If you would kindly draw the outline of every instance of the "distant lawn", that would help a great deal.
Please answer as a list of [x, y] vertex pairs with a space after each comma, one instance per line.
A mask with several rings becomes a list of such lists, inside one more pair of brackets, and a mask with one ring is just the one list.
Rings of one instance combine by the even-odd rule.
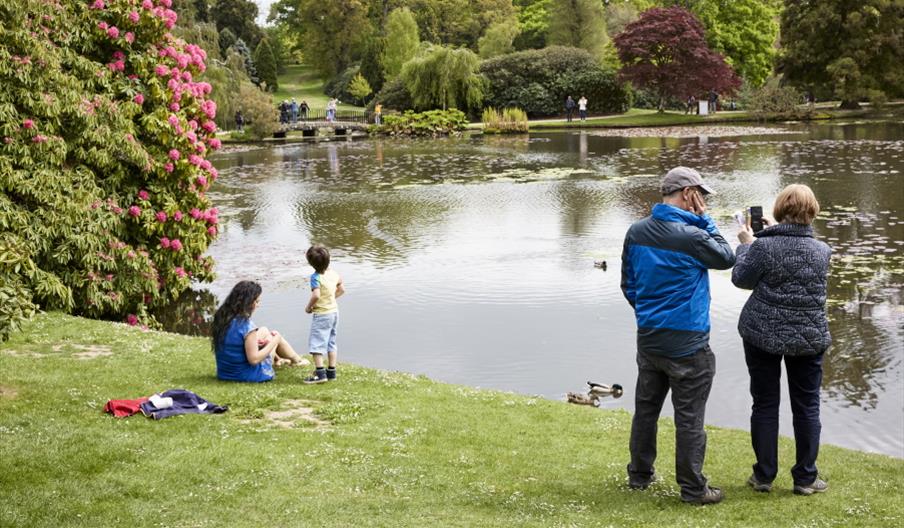
[[[302, 385], [307, 368], [280, 370], [275, 381], [261, 384], [240, 384], [217, 381], [209, 341], [51, 313], [39, 316], [0, 346], [0, 526], [7, 527], [419, 527], [751, 527], [901, 526], [904, 516], [904, 460], [825, 445], [820, 449], [819, 468], [831, 485], [827, 494], [810, 497], [793, 496], [789, 468], [794, 458], [793, 439], [780, 439], [781, 469], [772, 494], [756, 493], [745, 485], [753, 457], [747, 431], [710, 427], [705, 470], [712, 482], [726, 491], [725, 503], [700, 508], [681, 504], [674, 469], [674, 423], [670, 418], [660, 421], [658, 473], [661, 479], [645, 492], [628, 490], [625, 476], [631, 415], [623, 410], [601, 410], [523, 395], [438, 383], [424, 377], [341, 364], [337, 381], [322, 385]], [[170, 388], [186, 388], [231, 409], [223, 415], [187, 415], [155, 422], [140, 415], [118, 420], [100, 412], [106, 399], [144, 396]]]
[[[279, 89], [273, 93], [274, 105], [284, 100], [290, 100], [294, 97], [299, 104], [305, 100], [312, 109], [325, 109], [330, 97], [323, 93], [324, 81], [317, 76], [313, 69], [305, 65], [296, 64], [287, 66], [286, 72], [278, 77]], [[340, 102], [339, 108], [348, 110], [361, 109], [361, 107]]]
[[577, 117], [570, 123], [565, 120], [545, 120], [530, 124], [531, 129], [589, 128], [604, 127], [631, 127], [666, 126], [747, 121], [755, 120], [751, 114], [741, 111], [724, 111], [705, 116], [673, 111], [668, 111], [660, 113], [655, 110], [633, 108], [623, 114], [589, 118], [582, 123]]

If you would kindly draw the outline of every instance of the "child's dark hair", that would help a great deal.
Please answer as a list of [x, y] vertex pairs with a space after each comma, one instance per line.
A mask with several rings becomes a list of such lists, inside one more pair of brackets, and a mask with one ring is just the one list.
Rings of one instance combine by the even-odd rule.
[[324, 246], [320, 244], [315, 244], [308, 249], [306, 253], [306, 258], [309, 264], [314, 268], [317, 273], [325, 273], [330, 263], [330, 257], [329, 250]]
[[254, 309], [254, 304], [262, 292], [261, 286], [253, 281], [240, 281], [233, 288], [223, 303], [216, 311], [211, 326], [212, 350], [216, 353], [217, 348], [224, 340], [230, 324], [235, 317], [249, 318]]

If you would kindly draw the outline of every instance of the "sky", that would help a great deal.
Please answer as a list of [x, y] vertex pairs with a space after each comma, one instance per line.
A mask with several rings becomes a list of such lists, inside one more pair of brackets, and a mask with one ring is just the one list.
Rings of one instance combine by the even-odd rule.
[[277, 0], [254, 0], [258, 6], [259, 10], [259, 15], [257, 19], [258, 24], [263, 25], [266, 23], [266, 19], [269, 13], [270, 5]]

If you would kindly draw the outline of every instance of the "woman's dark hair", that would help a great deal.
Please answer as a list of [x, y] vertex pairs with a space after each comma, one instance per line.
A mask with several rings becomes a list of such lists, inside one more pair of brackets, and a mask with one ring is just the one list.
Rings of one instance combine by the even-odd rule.
[[306, 253], [306, 257], [309, 264], [314, 268], [317, 273], [325, 273], [325, 272], [329, 266], [330, 260], [329, 250], [325, 246], [318, 244], [309, 247]]
[[232, 320], [236, 317], [250, 318], [254, 308], [254, 304], [262, 292], [261, 286], [253, 281], [241, 281], [235, 285], [223, 303], [215, 313], [211, 327], [212, 350], [216, 353], [218, 345], [222, 343]]

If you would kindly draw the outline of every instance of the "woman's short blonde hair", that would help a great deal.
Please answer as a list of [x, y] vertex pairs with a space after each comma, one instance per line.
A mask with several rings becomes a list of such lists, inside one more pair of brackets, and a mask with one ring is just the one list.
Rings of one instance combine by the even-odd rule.
[[777, 222], [791, 223], [809, 225], [819, 213], [820, 206], [812, 190], [807, 185], [799, 184], [792, 184], [785, 187], [776, 198], [773, 210], [773, 216]]

